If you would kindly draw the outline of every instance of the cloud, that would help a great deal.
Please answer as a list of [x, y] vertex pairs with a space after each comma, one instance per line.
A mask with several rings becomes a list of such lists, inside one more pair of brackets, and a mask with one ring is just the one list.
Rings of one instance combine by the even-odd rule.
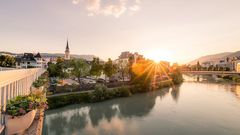
[[126, 12], [130, 12], [132, 13], [137, 11], [140, 10], [140, 6], [141, 2], [140, 0], [107, 0], [109, 1], [103, 0], [73, 0], [72, 3], [76, 5], [78, 4], [83, 5], [84, 5], [88, 13], [88, 16], [103, 15], [107, 16], [111, 15], [116, 17], [117, 18]]

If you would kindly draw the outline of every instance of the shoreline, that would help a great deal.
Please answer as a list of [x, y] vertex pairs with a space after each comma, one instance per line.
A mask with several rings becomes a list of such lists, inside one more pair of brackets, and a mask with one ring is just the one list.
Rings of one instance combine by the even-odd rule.
[[[162, 89], [162, 88], [171, 87], [179, 84], [174, 84], [173, 82], [168, 80], [169, 81], [166, 81], [159, 83], [158, 87], [152, 90], [147, 90], [136, 85], [130, 86], [125, 86], [117, 88], [108, 88], [105, 90], [98, 90], [86, 91], [75, 93], [67, 93], [63, 95], [51, 96], [47, 97], [49, 106], [49, 110], [51, 110], [61, 108], [70, 105], [74, 104], [87, 103], [93, 103], [102, 102], [108, 100], [124, 97], [130, 97], [133, 95], [140, 93], [145, 93], [154, 91], [158, 91]], [[183, 82], [179, 83], [180, 84]]]

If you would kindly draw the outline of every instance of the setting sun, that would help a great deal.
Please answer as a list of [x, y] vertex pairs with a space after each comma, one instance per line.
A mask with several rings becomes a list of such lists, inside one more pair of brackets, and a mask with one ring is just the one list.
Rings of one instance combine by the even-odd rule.
[[153, 60], [155, 62], [165, 61], [172, 62], [174, 61], [173, 55], [170, 51], [166, 50], [154, 50], [150, 51], [145, 54], [146, 58]]

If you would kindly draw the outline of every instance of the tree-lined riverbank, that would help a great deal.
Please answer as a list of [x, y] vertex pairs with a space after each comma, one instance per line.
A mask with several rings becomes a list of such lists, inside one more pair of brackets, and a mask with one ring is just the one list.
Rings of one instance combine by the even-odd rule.
[[[112, 99], [114, 98], [127, 97], [128, 97], [134, 94], [140, 93], [149, 92], [149, 89], [145, 89], [147, 88], [140, 86], [142, 85], [122, 86], [124, 87], [113, 88], [109, 89], [104, 86], [100, 85], [99, 85], [97, 86], [96, 86], [95, 90], [82, 92], [75, 93], [62, 95], [56, 96], [52, 96], [48, 97], [48, 102], [50, 110], [51, 109], [62, 107], [73, 104], [86, 103], [90, 103], [99, 102]], [[170, 87], [174, 85], [174, 83], [170, 80], [166, 81], [164, 81], [158, 84], [158, 88], [154, 90], [161, 90], [161, 88]]]

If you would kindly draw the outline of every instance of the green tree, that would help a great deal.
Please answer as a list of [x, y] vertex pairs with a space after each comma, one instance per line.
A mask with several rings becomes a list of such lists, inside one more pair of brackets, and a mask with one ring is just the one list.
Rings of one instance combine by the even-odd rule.
[[100, 61], [99, 58], [94, 58], [91, 64], [90, 75], [92, 76], [99, 77], [102, 73], [103, 69], [103, 65], [99, 63], [101, 62]]
[[108, 60], [104, 65], [103, 71], [106, 77], [105, 77], [105, 81], [107, 76], [109, 78], [110, 78], [116, 73], [117, 69], [116, 64], [115, 66], [110, 58]]
[[58, 75], [57, 71], [56, 64], [52, 63], [48, 63], [48, 67], [47, 70], [50, 78], [51, 77], [57, 77]]
[[199, 60], [197, 63], [197, 67], [196, 67], [199, 72], [201, 70], [201, 66]]
[[85, 60], [81, 59], [73, 59], [71, 62], [71, 69], [72, 67], [71, 72], [71, 74], [77, 78], [78, 80], [78, 82], [81, 88], [82, 81], [81, 80], [82, 77], [87, 77], [85, 76], [89, 75], [90, 71], [90, 66]]
[[153, 65], [153, 61], [149, 60], [143, 60], [145, 59], [137, 61], [135, 64], [134, 63], [131, 67], [132, 74], [131, 83], [135, 85], [139, 85], [143, 90], [148, 90], [150, 88], [152, 79], [154, 77], [155, 71], [156, 70], [151, 70], [155, 68], [154, 63]]
[[124, 83], [124, 81], [125, 77], [128, 76], [129, 76], [129, 66], [130, 64], [129, 63], [122, 60], [118, 62], [117, 67], [117, 68], [121, 75], [121, 77]]
[[49, 62], [48, 65], [48, 69], [47, 69], [49, 73], [49, 77], [58, 77], [62, 79], [63, 78], [67, 78], [69, 76], [66, 70], [68, 67], [62, 58], [58, 57], [60, 58], [57, 58], [57, 62], [56, 64]]
[[14, 67], [16, 62], [14, 57], [6, 55], [1, 55], [0, 58], [0, 66], [3, 67]]

